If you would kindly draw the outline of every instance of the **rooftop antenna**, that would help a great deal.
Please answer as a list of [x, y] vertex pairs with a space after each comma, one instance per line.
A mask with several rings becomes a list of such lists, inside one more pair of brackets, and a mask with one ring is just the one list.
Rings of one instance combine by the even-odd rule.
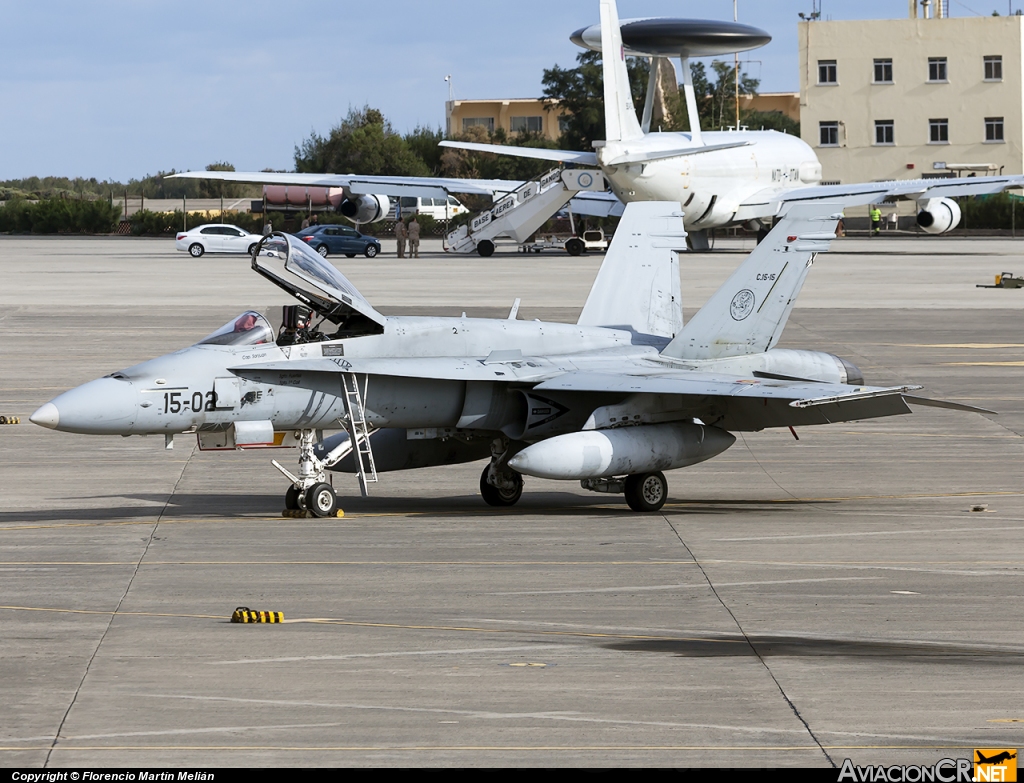
[[451, 122], [452, 114], [454, 110], [454, 93], [452, 75], [449, 74], [444, 77], [444, 81], [448, 84], [448, 100], [446, 106], [446, 134], [450, 139], [452, 134]]
[[[740, 115], [739, 92], [739, 65], [738, 52], [734, 52], [734, 86], [735, 108], [735, 127], [738, 132], [740, 128]], [[733, 0], [734, 22], [738, 22], [738, 0]]]

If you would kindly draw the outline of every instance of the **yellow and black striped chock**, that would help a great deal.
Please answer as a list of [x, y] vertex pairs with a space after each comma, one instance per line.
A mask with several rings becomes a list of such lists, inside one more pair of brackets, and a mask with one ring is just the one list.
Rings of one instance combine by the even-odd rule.
[[6, 415], [0, 415], [0, 425], [15, 424], [20, 424], [20, 417], [16, 416]]
[[231, 619], [231, 623], [282, 623], [284, 620], [283, 612], [255, 611], [245, 607], [238, 607], [233, 613]]

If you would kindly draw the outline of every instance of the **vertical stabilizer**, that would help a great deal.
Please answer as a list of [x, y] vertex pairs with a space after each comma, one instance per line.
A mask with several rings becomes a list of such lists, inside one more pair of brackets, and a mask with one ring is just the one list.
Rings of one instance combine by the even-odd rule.
[[606, 131], [606, 141], [630, 140], [644, 135], [636, 115], [631, 93], [617, 9], [615, 0], [601, 0], [600, 13]]
[[686, 247], [679, 202], [633, 202], [627, 204], [609, 249], [578, 321], [580, 325], [627, 328], [636, 333], [671, 338], [678, 335], [683, 326], [680, 287], [678, 251]]
[[682, 359], [710, 359], [765, 352], [778, 342], [816, 253], [827, 251], [834, 236], [841, 205], [824, 203], [808, 203], [794, 206], [700, 310], [663, 352], [665, 356]]

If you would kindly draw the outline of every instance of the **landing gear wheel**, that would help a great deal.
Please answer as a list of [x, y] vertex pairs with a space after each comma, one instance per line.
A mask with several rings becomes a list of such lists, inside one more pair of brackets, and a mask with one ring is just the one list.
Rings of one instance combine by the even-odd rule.
[[285, 508], [288, 510], [299, 510], [300, 508], [299, 499], [302, 491], [293, 485], [288, 488], [285, 495]]
[[663, 506], [667, 499], [667, 481], [663, 473], [659, 472], [639, 474], [627, 476], [625, 484], [625, 496], [627, 503], [632, 510], [639, 512], [651, 512], [660, 510]]
[[521, 497], [523, 489], [523, 480], [522, 475], [513, 471], [508, 471], [515, 485], [513, 489], [501, 489], [490, 484], [487, 480], [490, 465], [486, 465], [480, 478], [480, 489], [482, 497], [488, 505], [498, 507], [508, 507], [517, 503]]
[[482, 257], [488, 257], [492, 256], [495, 250], [495, 246], [493, 242], [485, 239], [480, 241], [477, 245], [477, 252]]
[[198, 243], [193, 243], [188, 249], [189, 254], [193, 257], [198, 258], [204, 254], [205, 250], [202, 244]]
[[338, 503], [333, 487], [329, 483], [321, 482], [308, 489], [305, 496], [305, 508], [318, 517], [332, 517], [336, 515]]
[[570, 256], [579, 256], [584, 252], [585, 248], [584, 243], [579, 238], [572, 238], [565, 242], [564, 248]]

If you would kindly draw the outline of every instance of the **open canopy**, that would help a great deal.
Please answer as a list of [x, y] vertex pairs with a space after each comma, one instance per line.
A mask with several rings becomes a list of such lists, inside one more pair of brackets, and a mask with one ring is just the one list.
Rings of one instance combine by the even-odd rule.
[[301, 239], [281, 232], [276, 232], [262, 239], [254, 254], [252, 263], [253, 269], [338, 326], [338, 337], [379, 334], [384, 331], [385, 318], [372, 307], [345, 276]]

